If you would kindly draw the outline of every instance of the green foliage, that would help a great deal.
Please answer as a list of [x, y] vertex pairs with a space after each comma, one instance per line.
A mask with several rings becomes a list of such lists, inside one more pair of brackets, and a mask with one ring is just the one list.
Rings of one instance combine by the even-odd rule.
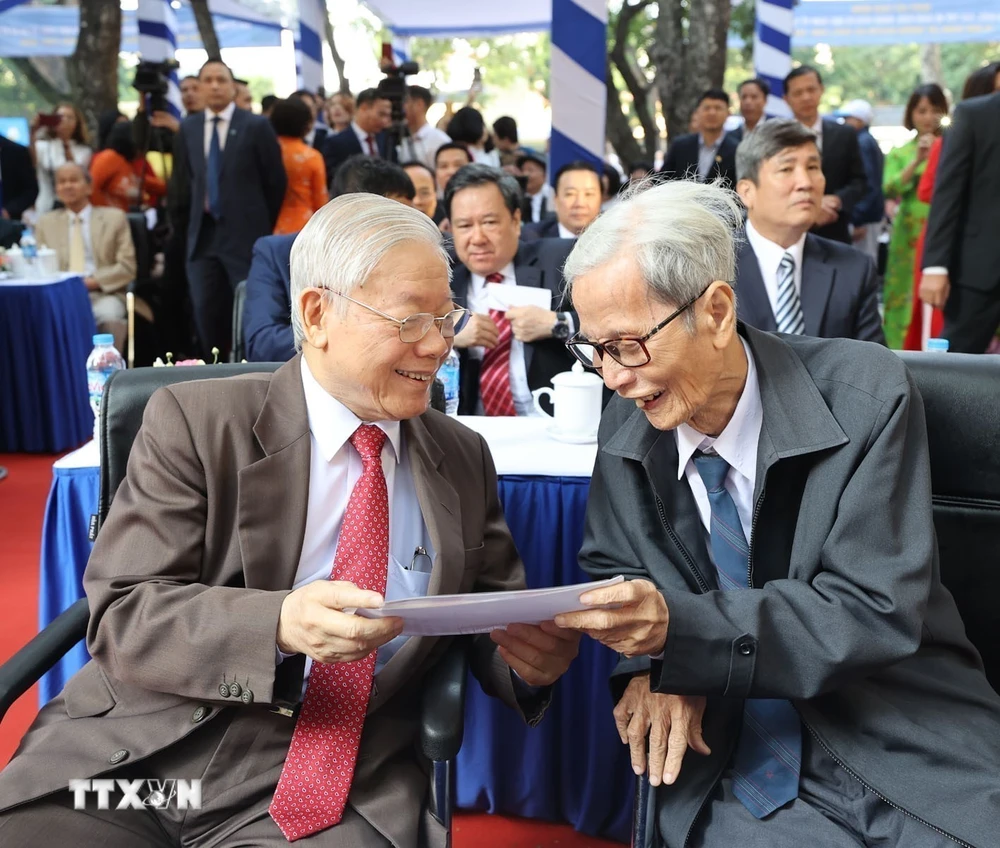
[[49, 112], [54, 105], [46, 101], [11, 62], [0, 59], [0, 115], [7, 117], [24, 117], [29, 119], [39, 112]]

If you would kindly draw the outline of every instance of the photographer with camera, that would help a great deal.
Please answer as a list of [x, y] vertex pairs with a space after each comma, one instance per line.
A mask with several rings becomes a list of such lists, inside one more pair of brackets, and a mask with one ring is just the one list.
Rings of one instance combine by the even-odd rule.
[[35, 202], [35, 209], [37, 216], [50, 211], [55, 204], [54, 175], [56, 170], [64, 164], [75, 162], [85, 169], [89, 166], [93, 152], [89, 142], [88, 132], [83, 114], [74, 104], [65, 102], [59, 104], [53, 114], [37, 114], [31, 122], [31, 142], [29, 146], [36, 171], [38, 186], [38, 195]]

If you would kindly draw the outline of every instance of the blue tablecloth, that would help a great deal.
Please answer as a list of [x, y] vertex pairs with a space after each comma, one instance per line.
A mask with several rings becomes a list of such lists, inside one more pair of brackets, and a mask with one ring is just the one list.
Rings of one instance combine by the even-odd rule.
[[[556, 686], [554, 701], [542, 724], [529, 729], [513, 711], [483, 693], [474, 680], [468, 690], [465, 739], [456, 764], [458, 806], [539, 819], [570, 822], [578, 831], [628, 841], [634, 780], [626, 748], [620, 744], [614, 725], [608, 677], [617, 660], [612, 652], [585, 638], [577, 660]], [[577, 564], [589, 478], [501, 476], [500, 491], [508, 523], [525, 563], [529, 586], [541, 587], [586, 581]], [[45, 518], [40, 599], [40, 625], [44, 626], [82, 594], [81, 579], [90, 549], [87, 534], [89, 516], [97, 509], [98, 473], [96, 468], [56, 469]], [[81, 642], [43, 681], [39, 698], [44, 704], [88, 658]]]
[[75, 447], [88, 439], [92, 433], [94, 420], [89, 404], [85, 367], [95, 329], [90, 303], [82, 278], [74, 276], [50, 284], [0, 285], [0, 452], [59, 452]]

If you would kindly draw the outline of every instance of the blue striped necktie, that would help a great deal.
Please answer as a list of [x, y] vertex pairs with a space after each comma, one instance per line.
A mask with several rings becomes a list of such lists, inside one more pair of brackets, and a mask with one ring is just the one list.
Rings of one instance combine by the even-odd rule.
[[[781, 699], [746, 699], [742, 728], [732, 767], [732, 792], [756, 818], [762, 818], [797, 797], [801, 758], [801, 724], [798, 714], [789, 701]], [[718, 575], [720, 588], [724, 591], [749, 589], [749, 549], [734, 500], [724, 485], [730, 465], [722, 457], [698, 453], [694, 457], [694, 462], [707, 490], [711, 511], [710, 532], [712, 553]]]
[[794, 281], [795, 261], [791, 253], [786, 252], [780, 262], [777, 274], [777, 303], [775, 313], [775, 318], [778, 332], [793, 334], [803, 334], [805, 330], [805, 324], [799, 295], [796, 289]]

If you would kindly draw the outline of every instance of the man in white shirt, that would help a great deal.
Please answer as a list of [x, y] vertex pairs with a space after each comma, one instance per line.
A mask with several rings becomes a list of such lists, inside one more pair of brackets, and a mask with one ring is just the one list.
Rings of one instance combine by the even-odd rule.
[[[126, 320], [125, 290], [135, 278], [137, 264], [135, 250], [126, 215], [120, 210], [109, 207], [93, 207], [90, 203], [91, 184], [89, 172], [74, 162], [60, 166], [55, 173], [55, 191], [64, 208], [45, 213], [38, 220], [35, 233], [39, 247], [48, 247], [56, 251], [60, 270], [77, 273], [84, 279], [98, 331], [115, 335], [115, 348], [124, 353], [127, 328]], [[151, 321], [152, 315], [143, 303], [144, 317]]]
[[601, 175], [596, 166], [587, 161], [574, 161], [562, 166], [556, 174], [554, 203], [556, 216], [540, 223], [525, 225], [522, 236], [525, 240], [536, 238], [576, 239], [583, 230], [593, 222], [601, 211], [602, 197]]
[[[429, 767], [418, 746], [421, 692], [449, 639], [402, 636], [402, 619], [356, 616], [357, 609], [379, 609], [386, 598], [521, 589], [525, 574], [501, 511], [493, 462], [482, 437], [428, 406], [430, 387], [462, 319], [449, 291], [449, 260], [434, 222], [416, 210], [374, 195], [352, 194], [335, 199], [313, 216], [296, 240], [290, 260], [297, 357], [275, 372], [176, 384], [152, 396], [123, 481], [90, 559], [85, 586], [91, 606], [91, 661], [44, 710], [15, 759], [0, 776], [0, 842], [32, 848], [58, 844], [119, 846], [200, 844], [280, 846], [295, 840], [338, 848], [444, 848], [447, 834], [428, 811]], [[482, 685], [532, 723], [542, 720], [555, 682], [576, 655], [578, 638], [545, 622], [470, 636], [470, 666]], [[201, 780], [200, 809], [174, 806], [123, 814], [115, 788], [108, 809], [75, 810], [66, 780], [102, 774], [133, 781], [132, 764], [146, 780]]]
[[746, 238], [739, 250], [736, 285], [739, 318], [758, 329], [827, 337], [844, 337], [886, 344], [878, 307], [879, 284], [874, 261], [860, 250], [808, 233], [821, 206], [825, 184], [814, 134], [795, 120], [772, 119], [747, 136], [737, 150], [737, 190], [748, 211]]
[[427, 120], [427, 112], [434, 101], [434, 96], [429, 89], [416, 85], [409, 85], [403, 103], [404, 113], [409, 135], [397, 148], [398, 161], [403, 162], [418, 161], [434, 171], [436, 153], [441, 146], [452, 141], [446, 133], [431, 125]]
[[[562, 266], [573, 242], [563, 239], [519, 240], [521, 215], [521, 191], [513, 176], [490, 166], [474, 164], [461, 169], [449, 181], [444, 200], [445, 214], [450, 218], [456, 256], [453, 281], [456, 302], [473, 311], [472, 318], [455, 340], [461, 359], [459, 410], [461, 414], [536, 415], [531, 391], [548, 385], [555, 374], [568, 370], [574, 363], [563, 342], [576, 330], [571, 304], [563, 295]], [[509, 296], [486, 287], [493, 284], [535, 289], [536, 297], [519, 296], [513, 306], [505, 301]]]

